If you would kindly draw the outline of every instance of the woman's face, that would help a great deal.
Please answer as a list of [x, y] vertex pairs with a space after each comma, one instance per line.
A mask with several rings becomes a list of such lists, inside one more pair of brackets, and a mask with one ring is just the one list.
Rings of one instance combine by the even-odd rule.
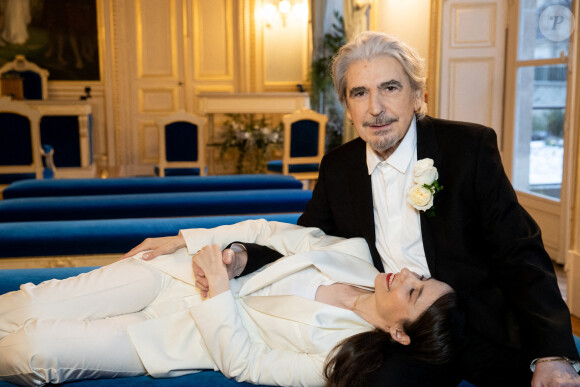
[[439, 298], [445, 294], [451, 292], [452, 288], [445, 283], [434, 279], [427, 279], [405, 268], [400, 273], [381, 273], [375, 279], [375, 290], [378, 315], [384, 323], [383, 328], [393, 335], [393, 330], [398, 329], [402, 329], [402, 325], [405, 320], [413, 321]]

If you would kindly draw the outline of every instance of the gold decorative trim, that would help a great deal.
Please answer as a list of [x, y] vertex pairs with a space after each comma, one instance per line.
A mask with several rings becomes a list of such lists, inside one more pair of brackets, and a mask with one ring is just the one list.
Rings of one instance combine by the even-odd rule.
[[249, 0], [249, 16], [250, 34], [249, 38], [250, 42], [249, 52], [250, 56], [249, 61], [250, 83], [250, 92], [257, 92], [257, 79], [256, 75], [257, 71], [257, 54], [256, 50], [257, 40], [255, 11], [256, 7], [256, 0]]
[[97, 0], [96, 4], [97, 14], [97, 42], [99, 57], [99, 82], [94, 81], [90, 82], [94, 84], [104, 85], [105, 70], [105, 66], [106, 40], [105, 17], [104, 6], [104, 0]]
[[440, 102], [440, 58], [441, 36], [441, 25], [440, 25], [442, 5], [441, 0], [431, 0], [430, 11], [430, 24], [428, 56], [427, 85], [427, 102], [428, 114], [437, 118], [440, 114], [439, 110]]
[[21, 269], [44, 268], [54, 268], [96, 266], [104, 266], [115, 262], [120, 259], [122, 254], [98, 254], [94, 255], [76, 255], [58, 256], [36, 257], [0, 258], [0, 270], [9, 269]]
[[[111, 82], [112, 94], [111, 92], [113, 122], [114, 126], [113, 130], [114, 144], [113, 142], [114, 153], [109, 156], [111, 162], [118, 166], [123, 164], [126, 158], [124, 150], [123, 131], [124, 123], [127, 121], [125, 113], [127, 109], [123, 109], [122, 106], [131, 106], [129, 102], [123, 98], [122, 92], [123, 88], [126, 84], [122, 76], [121, 66], [127, 61], [120, 61], [121, 54], [120, 51], [120, 42], [123, 42], [123, 38], [126, 34], [123, 21], [123, 16], [126, 15], [126, 2], [119, 0], [115, 0], [111, 2], [110, 15], [112, 33], [111, 44], [112, 47], [111, 52], [112, 84]], [[125, 101], [123, 105], [121, 101]]]

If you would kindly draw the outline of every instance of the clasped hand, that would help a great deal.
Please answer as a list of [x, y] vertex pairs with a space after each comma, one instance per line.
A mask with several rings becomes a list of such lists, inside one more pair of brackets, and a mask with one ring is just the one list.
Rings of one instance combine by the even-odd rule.
[[[179, 249], [187, 246], [182, 235], [179, 234], [175, 236], [152, 238], [148, 238], [125, 254], [122, 259], [128, 258], [133, 256], [140, 252], [147, 251], [143, 254], [142, 259], [147, 260], [151, 260], [161, 255], [173, 253]], [[248, 255], [241, 255], [241, 258], [231, 250], [226, 248], [220, 256], [226, 269], [228, 279], [234, 278], [242, 272]], [[193, 271], [196, 281], [195, 285], [199, 288], [204, 298], [205, 297], [216, 295], [220, 293], [216, 289], [212, 289], [212, 295], [208, 294], [210, 286], [207, 273], [205, 273], [205, 269], [198, 264], [199, 257], [194, 256], [192, 260]]]
[[[209, 245], [204, 247], [192, 256], [192, 261], [193, 271], [201, 269], [201, 270], [208, 284], [209, 289], [207, 291], [202, 290], [202, 294], [210, 298], [230, 289], [229, 278], [226, 266], [223, 261], [223, 255], [229, 250], [225, 250], [223, 253], [218, 245]], [[199, 288], [197, 277], [196, 274], [196, 286]]]

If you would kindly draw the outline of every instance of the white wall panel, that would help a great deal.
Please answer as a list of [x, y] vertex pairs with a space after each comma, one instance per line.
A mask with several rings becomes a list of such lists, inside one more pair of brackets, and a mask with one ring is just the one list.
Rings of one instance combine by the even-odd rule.
[[495, 4], [481, 4], [477, 5], [463, 4], [456, 4], [451, 7], [451, 17], [453, 33], [451, 36], [451, 47], [492, 47], [495, 45], [496, 23], [496, 8]]
[[177, 110], [177, 90], [173, 88], [165, 88], [159, 87], [150, 89], [146, 88], [140, 88], [140, 111], [144, 113], [153, 112], [169, 112]]
[[148, 121], [141, 121], [140, 124], [140, 134], [139, 138], [140, 146], [140, 156], [139, 158], [142, 163], [157, 163], [159, 155], [159, 137], [158, 128], [156, 122]]
[[194, 55], [195, 77], [200, 80], [207, 79], [233, 79], [233, 37], [232, 2], [227, 0], [195, 0], [193, 9], [194, 31], [195, 40]]
[[160, 1], [156, 0], [138, 0], [136, 9], [137, 27], [138, 66], [139, 70], [139, 77], [175, 77], [175, 70], [176, 66], [174, 62], [175, 56], [175, 2], [171, 0]]
[[493, 91], [489, 86], [493, 84], [494, 72], [494, 58], [483, 58], [481, 59], [467, 59], [451, 60], [449, 63], [449, 100], [447, 105], [449, 109], [447, 115], [450, 119], [471, 122], [477, 122], [487, 126], [493, 126], [492, 118], [493, 96]]
[[447, 0], [442, 3], [441, 14], [441, 38], [438, 116], [442, 118], [474, 122], [489, 126], [496, 130], [501, 145], [503, 106], [503, 94], [506, 15], [506, 0]]

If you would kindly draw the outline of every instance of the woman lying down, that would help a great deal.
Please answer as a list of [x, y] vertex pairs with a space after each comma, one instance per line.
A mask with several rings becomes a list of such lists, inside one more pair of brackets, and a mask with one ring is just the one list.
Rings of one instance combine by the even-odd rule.
[[[154, 377], [174, 377], [206, 369], [219, 370], [228, 378], [266, 385], [353, 385], [364, 383], [364, 373], [379, 365], [353, 360], [362, 353], [370, 352], [379, 362], [383, 351], [402, 350], [420, 359], [440, 363], [449, 360], [456, 303], [454, 292], [449, 286], [434, 279], [423, 278], [405, 268], [399, 273], [380, 274], [370, 262], [370, 254], [364, 239], [345, 239], [323, 235], [321, 230], [282, 223], [258, 220], [214, 228], [182, 231], [188, 247], [150, 261], [141, 260], [141, 254], [65, 280], [50, 280], [36, 286], [30, 283], [22, 285], [20, 290], [0, 295], [0, 379], [22, 385], [39, 385], [84, 379], [129, 377], [148, 374]], [[233, 240], [258, 243], [287, 254], [255, 273], [229, 280], [221, 255], [232, 253], [224, 247]], [[208, 298], [203, 298], [196, 287], [192, 269], [192, 257], [205, 273], [209, 283]]]

